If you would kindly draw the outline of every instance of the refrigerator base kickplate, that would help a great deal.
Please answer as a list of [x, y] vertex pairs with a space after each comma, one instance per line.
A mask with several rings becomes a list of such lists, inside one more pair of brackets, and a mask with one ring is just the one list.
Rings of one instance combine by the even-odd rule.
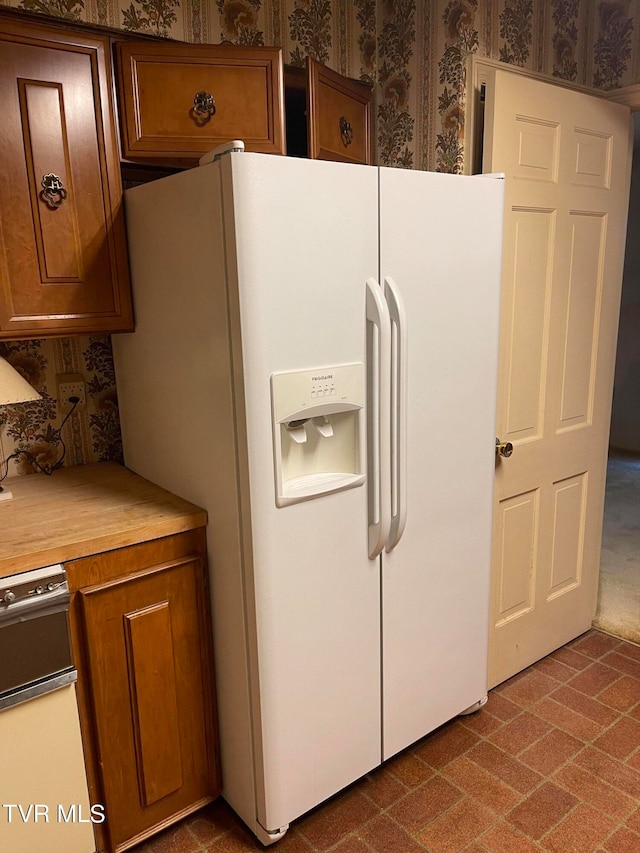
[[260, 823], [256, 821], [255, 828], [255, 834], [257, 838], [264, 846], [268, 846], [280, 840], [285, 835], [289, 828], [289, 824], [276, 830], [269, 831], [265, 829]]
[[469, 715], [476, 712], [482, 708], [486, 704], [488, 700], [488, 695], [485, 695], [484, 697], [464, 710], [459, 712], [458, 716]]

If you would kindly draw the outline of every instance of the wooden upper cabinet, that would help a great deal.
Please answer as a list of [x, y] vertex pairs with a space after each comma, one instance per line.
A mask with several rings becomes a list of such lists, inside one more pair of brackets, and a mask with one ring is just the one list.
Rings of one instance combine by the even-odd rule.
[[115, 46], [117, 62], [117, 84], [120, 103], [123, 155], [127, 160], [182, 161], [194, 163], [203, 154], [232, 139], [244, 140], [246, 151], [285, 154], [282, 52], [275, 48], [157, 42], [117, 42]]
[[287, 145], [289, 154], [317, 159], [335, 160], [353, 163], [372, 164], [371, 115], [372, 90], [369, 85], [343, 76], [307, 56], [305, 69], [287, 67], [285, 79], [287, 116]]
[[24, 338], [81, 333], [131, 330], [133, 326], [119, 167], [111, 97], [109, 44], [106, 38], [0, 16], [0, 102], [4, 111], [0, 136], [0, 238], [4, 247], [0, 257], [0, 338]]

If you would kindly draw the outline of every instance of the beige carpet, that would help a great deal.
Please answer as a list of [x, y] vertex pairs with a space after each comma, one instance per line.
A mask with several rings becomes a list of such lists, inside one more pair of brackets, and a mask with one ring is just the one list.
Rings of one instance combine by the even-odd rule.
[[606, 490], [598, 604], [594, 625], [602, 630], [633, 642], [640, 643], [640, 456], [612, 452], [609, 458]]

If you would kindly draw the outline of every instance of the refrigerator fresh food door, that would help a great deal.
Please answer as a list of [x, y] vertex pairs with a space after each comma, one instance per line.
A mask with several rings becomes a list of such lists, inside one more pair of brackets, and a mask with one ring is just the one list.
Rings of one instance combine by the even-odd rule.
[[380, 173], [380, 226], [381, 278], [390, 307], [392, 326], [392, 530], [382, 559], [383, 753], [386, 759], [484, 697], [486, 689], [492, 499], [494, 461], [498, 327], [503, 189], [502, 180], [381, 168]]
[[[322, 493], [322, 476], [331, 465], [359, 474], [358, 452], [335, 454], [327, 448], [357, 427], [359, 447], [364, 440], [364, 418], [359, 413], [365, 399], [365, 282], [378, 268], [378, 174], [376, 168], [247, 154], [232, 154], [221, 161], [232, 336], [242, 500], [246, 502], [244, 555], [258, 822], [271, 833], [369, 771], [380, 762], [380, 597], [378, 564], [368, 560], [367, 491], [365, 482], [349, 483], [349, 488]], [[331, 395], [332, 385], [354, 408], [326, 405], [314, 426], [302, 411], [312, 392]], [[303, 499], [288, 503], [282, 497], [296, 496], [294, 486], [307, 469], [310, 486]], [[273, 451], [283, 441], [290, 474], [278, 474]], [[281, 375], [297, 370], [309, 389], [298, 394], [296, 381]], [[245, 819], [248, 806], [231, 802]]]

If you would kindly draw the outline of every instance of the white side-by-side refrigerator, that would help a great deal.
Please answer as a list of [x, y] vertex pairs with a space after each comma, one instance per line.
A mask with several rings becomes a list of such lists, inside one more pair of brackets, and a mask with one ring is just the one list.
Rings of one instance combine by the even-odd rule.
[[141, 475], [206, 508], [223, 789], [227, 801], [265, 845], [280, 838], [291, 821], [485, 696], [494, 458], [503, 183], [499, 178], [458, 176], [235, 152], [209, 164], [128, 190], [126, 209], [137, 331], [113, 338], [126, 465]]

